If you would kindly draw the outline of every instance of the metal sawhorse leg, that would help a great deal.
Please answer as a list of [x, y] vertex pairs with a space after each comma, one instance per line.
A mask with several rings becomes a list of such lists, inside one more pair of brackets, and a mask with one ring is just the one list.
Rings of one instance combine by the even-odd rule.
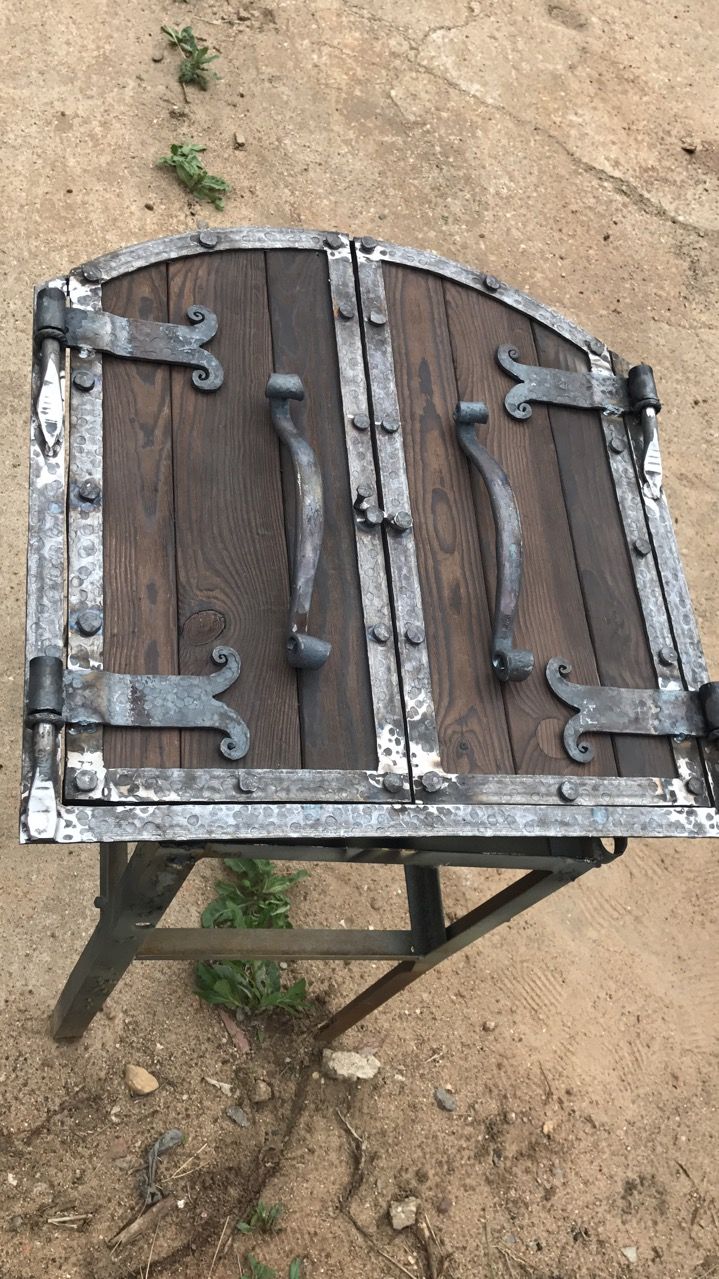
[[[351, 850], [224, 844], [139, 843], [128, 861], [126, 844], [101, 844], [99, 922], [66, 983], [53, 1013], [53, 1032], [56, 1039], [75, 1039], [81, 1036], [133, 960], [370, 959], [400, 962], [318, 1028], [317, 1043], [328, 1043], [438, 964], [594, 867], [613, 860], [624, 851], [625, 841], [616, 841], [614, 854], [608, 853], [597, 839], [549, 841], [553, 855], [528, 859], [536, 867], [450, 925], [445, 924], [438, 867], [442, 864], [468, 864], [468, 857], [440, 851], [399, 849]], [[160, 929], [156, 927], [198, 859], [244, 856], [291, 860], [358, 860], [371, 863], [404, 862], [410, 929], [400, 930], [305, 929]], [[512, 865], [512, 859], [497, 856], [478, 863], [479, 867]]]

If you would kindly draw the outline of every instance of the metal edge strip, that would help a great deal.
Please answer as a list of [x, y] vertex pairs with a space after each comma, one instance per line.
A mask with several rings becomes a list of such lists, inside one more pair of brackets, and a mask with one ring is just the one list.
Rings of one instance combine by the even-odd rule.
[[359, 839], [405, 841], [421, 838], [506, 838], [619, 837], [702, 838], [719, 836], [719, 813], [713, 808], [601, 806], [508, 805], [498, 812], [496, 807], [471, 804], [434, 806], [416, 803], [381, 805], [157, 805], [79, 807], [61, 806], [55, 839], [58, 843], [176, 840], [182, 841], [267, 839], [304, 842], [317, 839], [340, 841]]
[[[407, 637], [416, 629], [425, 632], [419, 572], [414, 535], [411, 529], [401, 534], [387, 533], [386, 543], [391, 575], [390, 587], [394, 604], [397, 646], [400, 657], [403, 694], [413, 776], [420, 776], [441, 767], [428, 653], [425, 639], [415, 644]], [[358, 273], [375, 442], [380, 474], [382, 505], [387, 513], [411, 512], [411, 503], [405, 461], [392, 346], [381, 261], [359, 256]]]
[[[26, 626], [24, 707], [26, 703], [29, 660], [36, 656], [65, 657], [65, 535], [66, 463], [64, 433], [58, 450], [53, 458], [46, 456], [41, 445], [41, 434], [36, 409], [36, 402], [40, 384], [40, 356], [34, 345], [34, 320], [38, 291], [47, 285], [67, 291], [67, 280], [63, 276], [40, 284], [34, 289], [29, 458], [28, 535], [26, 570]], [[28, 797], [34, 769], [33, 756], [33, 730], [24, 724], [22, 738], [20, 827], [20, 841], [24, 842], [30, 837], [26, 827]], [[56, 750], [56, 775], [58, 779], [61, 755], [61, 736], [58, 732]], [[60, 363], [60, 385], [64, 406], [65, 384], [64, 362]]]
[[[103, 594], [104, 572], [103, 543], [103, 362], [101, 354], [93, 350], [74, 350], [70, 352], [68, 504], [68, 584], [67, 669], [103, 669]], [[65, 730], [66, 746], [66, 785], [79, 770], [99, 773], [103, 767], [103, 731], [101, 727], [86, 729], [67, 726]], [[71, 274], [69, 278], [69, 303], [93, 311], [102, 310], [102, 287]], [[94, 613], [98, 615], [99, 627], [93, 634], [82, 634], [81, 623]], [[82, 485], [94, 485], [98, 495], [90, 501], [82, 497]]]
[[234, 228], [208, 228], [136, 244], [87, 261], [77, 268], [74, 273], [92, 282], [103, 282], [156, 263], [202, 253], [236, 249], [296, 249], [321, 250], [341, 241], [347, 245], [350, 238], [337, 232], [291, 228], [278, 228], [245, 226]]

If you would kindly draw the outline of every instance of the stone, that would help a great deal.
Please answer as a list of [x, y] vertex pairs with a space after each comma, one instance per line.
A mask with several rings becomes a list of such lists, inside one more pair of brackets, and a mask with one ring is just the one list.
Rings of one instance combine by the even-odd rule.
[[266, 1080], [260, 1078], [255, 1081], [252, 1093], [252, 1101], [256, 1104], [263, 1104], [269, 1102], [273, 1096], [273, 1090]]
[[164, 52], [161, 50], [157, 50], [151, 54], [151, 58], [154, 63], [161, 63], [164, 59]]
[[234, 148], [240, 150], [245, 149], [246, 145], [246, 137], [239, 131], [234, 131], [233, 138]]
[[373, 1079], [382, 1064], [375, 1056], [348, 1051], [324, 1049], [323, 1053], [322, 1064], [323, 1073], [328, 1077], [333, 1079], [353, 1081]]
[[638, 1250], [636, 1246], [628, 1246], [621, 1249], [622, 1254], [630, 1264], [635, 1264], [638, 1259]]
[[416, 1224], [417, 1214], [420, 1204], [420, 1199], [411, 1196], [400, 1200], [391, 1201], [389, 1207], [389, 1215], [392, 1226], [396, 1231], [400, 1231]]
[[495, 1030], [497, 1026], [496, 1021], [489, 1019], [482, 1022], [482, 1030], [486, 1032], [491, 1032]]
[[230, 1106], [225, 1111], [226, 1115], [236, 1124], [240, 1127], [250, 1127], [250, 1119], [244, 1110], [238, 1106]]
[[554, 1123], [552, 1120], [548, 1120], [543, 1123], [542, 1128], [542, 1132], [544, 1136], [550, 1137], [554, 1130]]
[[159, 1088], [159, 1082], [156, 1077], [142, 1067], [129, 1063], [125, 1068], [125, 1081], [131, 1094], [135, 1096], [143, 1096], [151, 1094]]
[[451, 1112], [455, 1111], [457, 1106], [456, 1098], [446, 1089], [439, 1087], [434, 1090], [434, 1098], [440, 1108], [446, 1111]]
[[232, 1089], [231, 1085], [223, 1081], [218, 1080], [211, 1077], [205, 1076], [204, 1078], [206, 1082], [223, 1093], [223, 1094], [229, 1098], [232, 1096]]

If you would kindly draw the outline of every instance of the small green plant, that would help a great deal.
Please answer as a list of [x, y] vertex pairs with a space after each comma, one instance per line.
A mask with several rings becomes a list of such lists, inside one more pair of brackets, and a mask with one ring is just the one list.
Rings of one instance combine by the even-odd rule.
[[235, 1229], [247, 1235], [255, 1230], [265, 1234], [275, 1233], [279, 1228], [280, 1219], [284, 1211], [284, 1205], [280, 1202], [270, 1205], [265, 1205], [261, 1199], [252, 1211], [248, 1221], [238, 1221]]
[[277, 1271], [273, 1268], [266, 1266], [251, 1254], [248, 1254], [245, 1259], [248, 1269], [241, 1274], [240, 1279], [277, 1279]]
[[179, 50], [182, 55], [178, 73], [179, 82], [184, 85], [195, 84], [202, 90], [207, 90], [210, 79], [219, 79], [215, 71], [209, 69], [210, 64], [218, 59], [219, 54], [211, 54], [208, 45], [199, 37], [199, 44], [190, 25], [179, 30], [163, 25], [161, 29], [170, 43]]
[[301, 1279], [302, 1263], [302, 1259], [299, 1257], [295, 1257], [290, 1264], [288, 1275], [288, 1279]]
[[223, 178], [209, 174], [199, 157], [207, 148], [191, 143], [171, 144], [170, 154], [159, 159], [158, 165], [173, 169], [178, 179], [196, 197], [210, 202], [219, 210], [224, 209], [224, 195], [230, 190], [230, 186]]
[[[271, 862], [252, 859], [225, 859], [225, 865], [235, 876], [234, 880], [221, 880], [216, 883], [217, 896], [203, 911], [201, 921], [205, 928], [290, 928], [288, 889], [308, 874], [303, 870], [287, 875], [277, 874]], [[252, 1013], [262, 1013], [280, 1010], [295, 1015], [306, 1010], [308, 1003], [306, 983], [303, 978], [283, 988], [280, 966], [270, 960], [199, 963], [196, 970], [196, 991], [206, 1002]]]

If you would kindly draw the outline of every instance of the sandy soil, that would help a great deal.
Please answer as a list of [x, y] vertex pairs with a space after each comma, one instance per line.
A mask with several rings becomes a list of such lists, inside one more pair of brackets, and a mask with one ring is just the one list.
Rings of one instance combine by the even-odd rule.
[[[26, 419], [32, 282], [119, 245], [191, 228], [198, 214], [216, 223], [333, 226], [430, 248], [493, 271], [583, 322], [626, 356], [652, 360], [663, 397], [663, 446], [669, 493], [711, 667], [718, 671], [716, 558], [717, 181], [719, 166], [715, 78], [719, 33], [713, 0], [609, 0], [602, 6], [579, 0], [310, 1], [141, 0], [10, 4], [5, 0], [0, 68], [5, 172], [3, 203], [4, 340], [0, 374], [4, 410], [1, 646], [3, 720], [0, 1065], [0, 1273], [4, 1279], [124, 1279], [149, 1274], [223, 1279], [239, 1273], [234, 1247], [215, 1249], [258, 1197], [287, 1204], [285, 1229], [255, 1250], [284, 1277], [291, 1257], [303, 1255], [308, 1279], [370, 1279], [433, 1274], [427, 1251], [411, 1230], [396, 1237], [385, 1217], [390, 1198], [417, 1193], [457, 1279], [707, 1278], [719, 1273], [716, 1173], [716, 849], [702, 843], [634, 845], [619, 864], [590, 876], [441, 969], [347, 1037], [349, 1046], [375, 1049], [383, 1066], [374, 1082], [350, 1086], [321, 1079], [301, 1028], [274, 1028], [248, 1057], [239, 1057], [214, 1013], [199, 1005], [184, 965], [136, 966], [80, 1045], [60, 1048], [48, 1038], [47, 1015], [93, 921], [97, 850], [18, 846], [15, 839], [23, 629]], [[298, 923], [391, 921], [400, 906], [395, 871], [319, 869], [295, 892]], [[105, 1242], [138, 1211], [137, 1168], [148, 1145], [170, 1125], [184, 1129], [187, 1145], [165, 1161], [184, 1206], [149, 1236], [112, 1254]], [[191, 207], [169, 175], [153, 166], [172, 141], [206, 142], [208, 166], [234, 184], [224, 216]], [[190, 22], [220, 50], [222, 80], [208, 92], [183, 95], [158, 28]], [[315, 964], [307, 972], [317, 1000], [335, 1008], [371, 973]], [[502, 878], [459, 872], [445, 874], [447, 905], [460, 914]], [[122, 1078], [128, 1060], [155, 1070], [162, 1087], [146, 1100], [130, 1100]], [[173, 916], [194, 923], [213, 875], [194, 876]], [[205, 1076], [230, 1084], [253, 1118], [242, 1130], [224, 1116], [228, 1100]], [[432, 1099], [437, 1084], [455, 1089], [457, 1110], [443, 1113]], [[269, 1081], [275, 1096], [262, 1106], [251, 1101], [258, 1077]], [[82, 1222], [48, 1223], [72, 1214], [91, 1214]]]

